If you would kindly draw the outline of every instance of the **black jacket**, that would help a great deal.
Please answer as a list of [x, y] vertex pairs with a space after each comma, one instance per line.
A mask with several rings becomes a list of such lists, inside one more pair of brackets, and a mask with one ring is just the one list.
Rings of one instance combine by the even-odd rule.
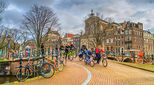
[[70, 46], [65, 46], [65, 51], [67, 54], [70, 50]]
[[84, 50], [82, 51], [87, 50], [87, 47], [84, 45], [82, 45], [81, 50]]

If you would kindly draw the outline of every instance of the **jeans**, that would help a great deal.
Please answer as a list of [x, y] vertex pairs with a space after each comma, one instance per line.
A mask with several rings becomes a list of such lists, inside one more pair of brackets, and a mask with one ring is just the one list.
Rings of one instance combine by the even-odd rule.
[[97, 62], [99, 64], [101, 58], [100, 54], [97, 54], [96, 52]]

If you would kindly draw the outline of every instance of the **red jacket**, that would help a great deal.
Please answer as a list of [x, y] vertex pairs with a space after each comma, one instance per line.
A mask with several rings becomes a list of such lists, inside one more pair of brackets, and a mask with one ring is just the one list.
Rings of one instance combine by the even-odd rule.
[[105, 52], [101, 49], [97, 48], [96, 49], [96, 54], [99, 54], [100, 56], [100, 50], [103, 54]]

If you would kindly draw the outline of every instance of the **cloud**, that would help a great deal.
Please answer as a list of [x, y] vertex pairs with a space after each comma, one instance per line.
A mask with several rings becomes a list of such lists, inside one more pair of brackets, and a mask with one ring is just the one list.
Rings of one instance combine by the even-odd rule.
[[22, 15], [28, 11], [33, 4], [36, 4], [48, 6], [52, 8], [56, 13], [59, 18], [61, 25], [62, 30], [65, 32], [79, 33], [79, 31], [84, 29], [84, 20], [88, 17], [88, 13], [89, 15], [91, 9], [93, 9], [95, 13], [98, 12], [101, 14], [103, 14], [104, 17], [112, 17], [116, 22], [131, 21], [138, 22], [142, 22], [144, 25], [144, 29], [149, 29], [153, 30], [154, 28], [154, 23], [153, 25], [154, 19], [154, 1], [152, 0], [8, 0], [9, 5], [6, 11], [3, 15], [3, 22], [5, 24], [13, 24], [16, 26], [18, 26], [17, 22], [18, 23], [20, 23], [23, 17]]

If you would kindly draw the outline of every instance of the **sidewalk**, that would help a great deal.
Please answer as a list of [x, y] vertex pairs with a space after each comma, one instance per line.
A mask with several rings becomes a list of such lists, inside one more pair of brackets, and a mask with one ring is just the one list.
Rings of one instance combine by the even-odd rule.
[[120, 64], [132, 67], [136, 68], [147, 71], [152, 72], [154, 72], [154, 65], [144, 64], [131, 63], [121, 62], [118, 63]]
[[19, 85], [80, 85], [86, 80], [88, 75], [86, 71], [82, 68], [74, 64], [68, 62], [63, 71], [64, 72], [57, 72], [52, 78], [48, 79], [46, 79], [42, 78], [30, 81], [23, 82], [18, 84]]

